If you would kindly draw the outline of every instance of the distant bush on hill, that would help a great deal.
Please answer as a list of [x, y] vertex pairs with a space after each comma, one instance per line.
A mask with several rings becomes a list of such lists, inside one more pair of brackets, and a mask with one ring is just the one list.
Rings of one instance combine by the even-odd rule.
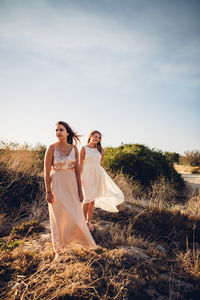
[[194, 150], [190, 151], [186, 151], [184, 152], [184, 156], [181, 156], [180, 161], [181, 164], [186, 164], [192, 166], [200, 166], [200, 151], [198, 150]]
[[178, 189], [182, 189], [184, 185], [184, 181], [174, 168], [172, 163], [168, 160], [162, 152], [149, 149], [148, 147], [140, 144], [127, 144], [115, 148], [111, 147], [107, 147], [105, 150], [104, 162], [103, 165], [105, 169], [115, 173], [117, 172], [121, 172], [127, 175], [133, 179], [138, 181], [146, 187], [150, 186], [152, 182], [156, 180], [160, 177], [164, 177]]
[[165, 157], [171, 162], [174, 163], [179, 163], [179, 154], [175, 152], [164, 152]]

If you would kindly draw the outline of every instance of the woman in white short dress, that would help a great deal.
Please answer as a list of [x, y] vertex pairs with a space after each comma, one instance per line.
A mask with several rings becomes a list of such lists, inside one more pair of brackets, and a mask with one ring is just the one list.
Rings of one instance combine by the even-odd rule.
[[94, 230], [94, 226], [91, 223], [94, 207], [97, 207], [110, 212], [119, 212], [116, 206], [124, 201], [124, 196], [122, 192], [105, 171], [101, 166], [101, 164], [103, 161], [104, 151], [101, 145], [101, 132], [95, 130], [90, 133], [86, 146], [82, 147], [80, 153], [80, 169], [82, 181], [83, 193], [84, 197], [83, 204], [83, 212], [89, 228], [91, 232]]
[[48, 204], [50, 219], [50, 223], [53, 247], [57, 258], [59, 252], [62, 248], [66, 248], [70, 244], [76, 244], [88, 248], [96, 248], [97, 246], [88, 229], [83, 212], [81, 204], [83, 199], [79, 166], [79, 155], [77, 147], [72, 144], [78, 140], [78, 137], [67, 123], [62, 121], [58, 121], [56, 129], [56, 134], [58, 141], [50, 146], [45, 154], [44, 169], [44, 175], [46, 190], [46, 200]]

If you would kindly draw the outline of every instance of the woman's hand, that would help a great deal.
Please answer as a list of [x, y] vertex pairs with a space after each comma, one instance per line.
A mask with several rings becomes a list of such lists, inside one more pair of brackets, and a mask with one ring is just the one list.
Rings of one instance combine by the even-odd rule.
[[54, 202], [55, 201], [53, 196], [51, 192], [47, 192], [49, 193], [46, 193], [46, 201], [49, 203], [53, 204]]
[[78, 192], [80, 201], [81, 203], [83, 200], [83, 193], [81, 188]]
[[48, 149], [45, 154], [44, 165], [44, 176], [46, 192], [46, 196], [45, 198], [47, 202], [53, 204], [54, 200], [53, 196], [51, 192], [51, 177], [50, 175], [51, 169], [53, 162], [54, 149], [54, 145], [51, 145]]

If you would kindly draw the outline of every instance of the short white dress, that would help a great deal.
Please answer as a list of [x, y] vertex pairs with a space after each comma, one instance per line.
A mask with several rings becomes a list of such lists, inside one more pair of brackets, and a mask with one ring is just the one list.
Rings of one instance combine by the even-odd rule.
[[101, 158], [101, 154], [97, 148], [91, 148], [88, 146], [84, 146], [85, 150], [85, 158], [83, 166], [82, 175], [82, 182], [84, 198], [83, 203], [87, 203], [91, 202], [95, 200], [95, 207], [97, 207], [110, 212], [118, 212], [117, 206], [124, 201], [124, 197], [123, 193], [113, 181], [111, 178], [100, 165]]

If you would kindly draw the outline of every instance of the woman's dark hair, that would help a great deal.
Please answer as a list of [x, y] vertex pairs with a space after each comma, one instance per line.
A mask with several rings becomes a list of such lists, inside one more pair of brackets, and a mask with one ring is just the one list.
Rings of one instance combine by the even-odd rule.
[[102, 149], [101, 141], [102, 137], [102, 135], [99, 131], [95, 130], [94, 130], [90, 132], [87, 142], [87, 144], [89, 144], [91, 137], [96, 133], [98, 133], [100, 136], [100, 140], [97, 144], [97, 146], [96, 146], [99, 152], [101, 153]]
[[80, 137], [77, 133], [73, 131], [71, 127], [70, 128], [69, 124], [63, 121], [58, 121], [57, 124], [63, 125], [68, 133], [67, 140], [67, 141], [69, 144], [73, 144], [73, 142], [75, 142], [75, 146], [79, 140], [80, 143], [80, 141], [79, 137]]

